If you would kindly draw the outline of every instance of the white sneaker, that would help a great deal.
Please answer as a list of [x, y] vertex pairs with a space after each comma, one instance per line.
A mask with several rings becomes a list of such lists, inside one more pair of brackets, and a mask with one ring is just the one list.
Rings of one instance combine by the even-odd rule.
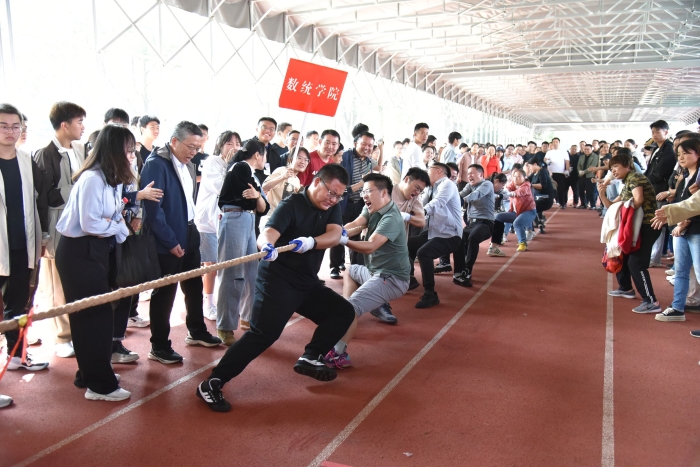
[[108, 394], [100, 394], [96, 393], [89, 389], [88, 388], [85, 394], [85, 398], [89, 400], [115, 401], [121, 401], [130, 398], [131, 394], [130, 392], [122, 388], [118, 388], [118, 389]]
[[139, 301], [150, 301], [151, 299], [152, 290], [146, 290], [148, 291], [141, 292], [139, 295]]
[[535, 236], [534, 231], [530, 230], [526, 232], [526, 240], [527, 242], [531, 241], [534, 237]]
[[497, 247], [492, 246], [488, 248], [487, 255], [489, 256], [500, 257], [504, 257], [506, 256], [504, 252], [503, 252]]
[[55, 344], [55, 352], [58, 357], [63, 358], [69, 358], [75, 356], [75, 352], [71, 341], [67, 343], [59, 344]]
[[668, 276], [674, 276], [675, 274], [675, 270], [673, 269], [669, 269], [665, 271], [665, 275]]
[[213, 305], [207, 306], [205, 304], [204, 311], [204, 318], [211, 321], [216, 321], [217, 319], [217, 310], [216, 305], [212, 304]]
[[10, 396], [2, 395], [0, 395], [0, 408], [3, 408], [8, 406], [12, 404], [13, 400]]
[[506, 243], [508, 241], [507, 236], [505, 233], [503, 236], [502, 243]]
[[21, 361], [21, 357], [14, 357], [8, 360], [7, 370], [14, 370], [23, 369], [29, 371], [38, 371], [46, 369], [49, 365], [49, 362], [34, 362], [28, 353], [24, 362]]
[[141, 328], [148, 327], [150, 324], [150, 320], [142, 318], [141, 317], [137, 315], [137, 316], [128, 318], [127, 327], [134, 327]]

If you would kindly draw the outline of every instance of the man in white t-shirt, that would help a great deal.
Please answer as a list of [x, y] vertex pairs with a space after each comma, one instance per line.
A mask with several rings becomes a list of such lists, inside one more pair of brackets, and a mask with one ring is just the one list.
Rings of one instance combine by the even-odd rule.
[[429, 135], [429, 127], [427, 123], [419, 123], [415, 125], [413, 139], [404, 150], [402, 157], [402, 168], [401, 179], [405, 178], [406, 174], [411, 167], [418, 167], [424, 170], [428, 169], [423, 161], [422, 147], [426, 142]]
[[552, 140], [544, 159], [548, 166], [553, 179], [557, 185], [557, 200], [562, 210], [565, 209], [568, 201], [568, 189], [566, 179], [569, 175], [570, 169], [570, 162], [568, 152], [559, 148], [560, 142], [559, 138], [554, 137]]

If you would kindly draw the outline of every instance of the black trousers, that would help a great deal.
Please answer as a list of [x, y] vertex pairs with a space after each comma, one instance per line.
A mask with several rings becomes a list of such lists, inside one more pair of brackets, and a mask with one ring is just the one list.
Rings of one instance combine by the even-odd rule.
[[640, 238], [641, 244], [638, 250], [628, 255], [623, 255], [623, 266], [621, 271], [616, 274], [617, 279], [620, 289], [625, 291], [632, 290], [632, 280], [636, 289], [644, 301], [654, 303], [656, 299], [648, 270], [650, 262], [652, 247], [660, 235], [660, 231], [652, 228], [650, 224], [642, 224], [640, 232]]
[[568, 197], [568, 190], [571, 189], [573, 196], [573, 204], [576, 205], [579, 203], [579, 195], [578, 180], [579, 180], [578, 176], [574, 176], [575, 169], [566, 180], [567, 182], [566, 184], [567, 194]]
[[[27, 312], [30, 295], [30, 283], [32, 271], [28, 266], [28, 257], [27, 248], [10, 250], [9, 255], [10, 276], [0, 276], [0, 291], [2, 292], [3, 306], [3, 320], [10, 320]], [[19, 335], [19, 330], [13, 330], [11, 331], [6, 331], [5, 334], [9, 354], [17, 342]], [[21, 343], [18, 348], [16, 356], [22, 354], [23, 348]]]
[[241, 373], [247, 365], [260, 355], [279, 338], [292, 315], [296, 312], [314, 322], [317, 326], [311, 340], [306, 346], [304, 355], [315, 359], [324, 356], [344, 336], [355, 317], [354, 308], [349, 302], [332, 290], [319, 283], [302, 290], [277, 277], [271, 275], [266, 277], [258, 275], [255, 285], [255, 295], [251, 317], [251, 328], [227, 350], [220, 362], [212, 371], [210, 378], [219, 378], [224, 384]]
[[[345, 224], [352, 222], [358, 218], [361, 213], [364, 206], [364, 202], [361, 198], [359, 201], [355, 202], [348, 200], [348, 201], [342, 216], [344, 225]], [[330, 248], [330, 262], [329, 264], [331, 268], [337, 268], [345, 263], [345, 246], [341, 245], [337, 245]], [[350, 250], [350, 260], [351, 264], [364, 264], [364, 256], [356, 251]], [[350, 240], [359, 241], [362, 236], [358, 233], [357, 235], [350, 237]]]
[[578, 188], [580, 200], [582, 205], [591, 207], [595, 207], [596, 202], [595, 191], [595, 184], [591, 182], [592, 178], [580, 177], [578, 183]]
[[[454, 254], [455, 260], [455, 272], [467, 271], [467, 275], [471, 275], [475, 263], [479, 252], [479, 245], [484, 241], [491, 238], [494, 228], [494, 222], [489, 220], [481, 219], [473, 219], [464, 230], [463, 236], [458, 249]], [[462, 263], [458, 265], [458, 258], [461, 258]]]
[[543, 212], [548, 210], [552, 208], [553, 204], [553, 200], [550, 196], [550, 198], [543, 198], [537, 199], [535, 203], [536, 205], [537, 218], [536, 221], [539, 227], [544, 225], [542, 217]]
[[[408, 242], [409, 256], [411, 267], [411, 276], [414, 276], [414, 261], [417, 256], [421, 269], [423, 285], [426, 291], [434, 291], [434, 259], [451, 254], [459, 249], [462, 239], [461, 235], [448, 238], [440, 238], [436, 237], [429, 240], [427, 231], [417, 236], [409, 237]], [[458, 258], [459, 255], [455, 254], [455, 271], [460, 265], [463, 269], [463, 264], [457, 261], [464, 261]], [[465, 255], [461, 255], [463, 259]]]
[[567, 177], [562, 173], [553, 173], [552, 178], [557, 184], [557, 192], [556, 196], [558, 203], [562, 206], [566, 206], [568, 199], [568, 192]]
[[[151, 331], [151, 342], [154, 350], [166, 350], [171, 348], [171, 343], [169, 339], [170, 327], [170, 317], [177, 290], [177, 284], [173, 284], [153, 290], [151, 298], [150, 309]], [[196, 339], [209, 334], [203, 317], [203, 283], [201, 277], [196, 277], [179, 283], [184, 296], [186, 311], [186, 326], [191, 336]], [[171, 275], [199, 268], [201, 262], [200, 249], [200, 237], [196, 225], [188, 225], [188, 244], [184, 246], [185, 256], [178, 258], [171, 254], [159, 254], [159, 262], [162, 276]]]
[[[80, 380], [91, 390], [100, 394], [108, 394], [120, 388], [111, 365], [111, 356], [113, 329], [113, 309], [110, 303], [84, 309], [69, 315], [72, 339], [78, 366], [76, 378]], [[110, 246], [110, 239], [91, 236], [72, 238], [64, 236], [58, 246], [55, 259], [67, 304], [80, 299], [110, 292], [112, 288], [110, 273], [116, 267], [115, 258]]]
[[131, 317], [131, 313], [135, 302], [138, 306], [138, 295], [126, 297], [115, 303], [114, 312], [114, 324], [113, 341], [119, 341], [124, 340], [129, 318]]

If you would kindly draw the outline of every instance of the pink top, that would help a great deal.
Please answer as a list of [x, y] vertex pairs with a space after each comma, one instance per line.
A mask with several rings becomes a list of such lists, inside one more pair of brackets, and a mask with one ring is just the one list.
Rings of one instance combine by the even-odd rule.
[[526, 180], [523, 184], [517, 187], [513, 181], [508, 182], [505, 187], [510, 193], [511, 209], [512, 211], [514, 209], [517, 214], [536, 209], [535, 203], [530, 182]]

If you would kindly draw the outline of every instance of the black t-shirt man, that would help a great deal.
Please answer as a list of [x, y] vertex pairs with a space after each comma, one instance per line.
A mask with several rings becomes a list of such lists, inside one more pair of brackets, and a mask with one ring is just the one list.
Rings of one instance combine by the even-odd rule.
[[7, 225], [8, 245], [10, 250], [18, 250], [27, 249], [24, 216], [24, 211], [22, 189], [22, 178], [17, 157], [8, 160], [0, 159], [0, 169], [5, 187], [5, 196]]

